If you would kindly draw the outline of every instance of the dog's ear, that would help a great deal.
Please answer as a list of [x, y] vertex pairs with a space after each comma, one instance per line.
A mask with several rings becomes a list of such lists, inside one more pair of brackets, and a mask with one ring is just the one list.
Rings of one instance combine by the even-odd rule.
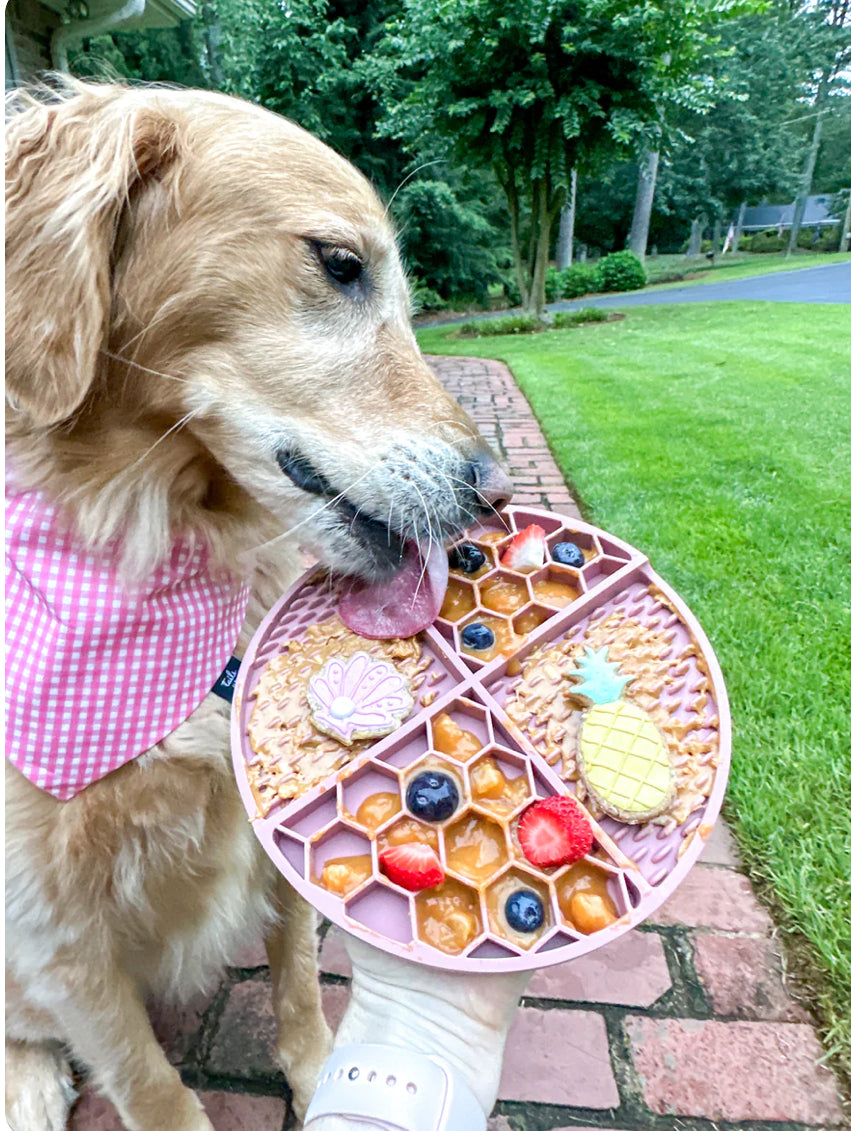
[[12, 118], [7, 132], [6, 295], [6, 357], [7, 399], [37, 425], [48, 426], [66, 419], [82, 404], [96, 377], [99, 355], [107, 337], [111, 300], [111, 257], [122, 210], [128, 206], [133, 191], [146, 179], [164, 172], [177, 156], [176, 125], [156, 103], [141, 92], [129, 92], [113, 87], [80, 87], [66, 102], [34, 103]]

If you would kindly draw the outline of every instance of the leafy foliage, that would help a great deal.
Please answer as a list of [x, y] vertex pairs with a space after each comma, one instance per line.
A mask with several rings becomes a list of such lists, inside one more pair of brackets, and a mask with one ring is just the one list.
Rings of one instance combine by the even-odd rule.
[[[439, 137], [458, 163], [491, 167], [505, 192], [511, 223], [513, 252], [523, 304], [542, 310], [552, 221], [560, 208], [571, 167], [591, 167], [613, 151], [638, 139], [666, 100], [697, 108], [708, 102], [708, 91], [691, 77], [694, 58], [707, 48], [706, 23], [736, 7], [728, 0], [540, 0], [532, 3], [498, 0], [405, 0], [401, 16], [391, 23], [370, 66], [385, 105], [382, 133], [415, 148], [424, 136]], [[529, 229], [528, 243], [521, 237], [524, 221]]]
[[599, 270], [603, 291], [629, 291], [639, 289], [645, 286], [647, 282], [647, 275], [639, 258], [627, 249], [610, 254], [600, 261]]
[[140, 80], [148, 82], [174, 82], [193, 87], [205, 87], [209, 84], [201, 60], [203, 51], [200, 25], [195, 21], [183, 21], [175, 27], [95, 37], [70, 53], [69, 62], [72, 73], [84, 77]]
[[652, 143], [663, 147], [649, 243], [678, 249], [694, 216], [726, 222], [742, 202], [778, 194], [787, 200], [798, 182], [803, 140], [813, 130], [813, 102], [826, 75], [822, 143], [816, 171], [817, 190], [836, 194], [851, 183], [851, 98], [839, 98], [848, 85], [851, 32], [848, 0], [379, 0], [369, 5], [352, 0], [199, 0], [199, 16], [174, 28], [97, 37], [71, 58], [77, 73], [219, 88], [260, 103], [301, 123], [355, 163], [390, 201], [421, 303], [432, 308], [461, 300], [484, 302], [489, 285], [502, 280], [510, 302], [541, 310], [544, 302], [601, 289], [582, 275], [561, 276], [548, 266], [554, 228], [572, 166], [580, 169], [576, 238], [602, 253], [624, 247], [630, 227], [638, 153]]
[[502, 281], [501, 259], [507, 258], [507, 250], [499, 250], [499, 234], [486, 215], [486, 204], [460, 187], [454, 187], [444, 180], [410, 180], [400, 189], [394, 200], [393, 211], [399, 230], [406, 265], [418, 282], [444, 299], [459, 295], [469, 295], [482, 304], [487, 301], [488, 285]]
[[527, 314], [520, 314], [463, 324], [457, 331], [457, 336], [464, 338], [525, 334], [539, 332], [548, 328], [542, 320], [533, 315]]
[[598, 264], [587, 264], [577, 263], [562, 272], [561, 293], [563, 297], [568, 299], [580, 297], [585, 294], [601, 292], [604, 288]]
[[556, 313], [553, 319], [553, 329], [559, 329], [572, 328], [586, 324], [603, 323], [624, 318], [623, 314], [606, 311], [592, 307], [588, 307], [577, 311], [564, 311]]
[[366, 6], [353, 0], [290, 0], [285, 5], [266, 0], [216, 0], [224, 90], [257, 102], [297, 122], [350, 159], [388, 197], [403, 178], [407, 159], [396, 141], [375, 138], [376, 97], [361, 64], [382, 38], [384, 22], [400, 8], [396, 0], [379, 0]]
[[773, 253], [784, 251], [788, 244], [788, 233], [781, 236], [775, 228], [774, 230], [765, 230], [754, 234], [751, 240], [749, 250], [755, 253]]

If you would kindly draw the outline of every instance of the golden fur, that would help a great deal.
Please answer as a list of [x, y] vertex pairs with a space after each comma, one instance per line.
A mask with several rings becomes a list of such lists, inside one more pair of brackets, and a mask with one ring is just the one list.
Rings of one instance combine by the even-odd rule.
[[[378, 576], [384, 567], [350, 516], [361, 509], [409, 539], [444, 538], [483, 499], [492, 501], [506, 487], [470, 422], [434, 380], [411, 335], [405, 277], [383, 208], [366, 182], [349, 164], [296, 126], [253, 106], [213, 94], [72, 84], [58, 96], [18, 100], [7, 137], [7, 455], [19, 480], [58, 499], [92, 548], [121, 535], [127, 578], [144, 576], [165, 556], [177, 531], [206, 541], [219, 562], [249, 574], [254, 590], [240, 648], [298, 569], [298, 543], [338, 570]], [[132, 1131], [208, 1131], [210, 1123], [155, 1041], [143, 1003], [148, 994], [184, 997], [210, 980], [253, 932], [265, 930], [279, 1033], [279, 1058], [302, 1112], [329, 1044], [318, 993], [312, 911], [276, 874], [251, 832], [231, 777], [227, 705], [211, 696], [160, 745], [62, 804], [7, 766], [7, 1114], [14, 1131], [53, 1131], [65, 1125], [70, 1097], [64, 1048], [86, 1067]], [[278, 452], [298, 451], [349, 503], [349, 527], [326, 496], [320, 502], [281, 471]], [[324, 266], [329, 255], [355, 256], [365, 265], [362, 289], [336, 286]]]

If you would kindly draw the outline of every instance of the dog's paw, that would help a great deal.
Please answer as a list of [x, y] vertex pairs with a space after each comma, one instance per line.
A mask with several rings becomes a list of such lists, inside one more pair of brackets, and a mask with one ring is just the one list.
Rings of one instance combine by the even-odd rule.
[[77, 1097], [69, 1064], [58, 1047], [6, 1041], [5, 1111], [10, 1131], [65, 1131], [71, 1108]]
[[154, 1085], [133, 1096], [131, 1100], [119, 1108], [125, 1126], [131, 1131], [190, 1131], [214, 1131], [214, 1127], [204, 1111], [197, 1093], [179, 1083], [177, 1087], [158, 1087]]
[[332, 1050], [333, 1037], [329, 1029], [325, 1027], [318, 1035], [312, 1047], [302, 1049], [300, 1055], [294, 1056], [291, 1048], [279, 1048], [278, 1060], [290, 1086], [292, 1094], [292, 1109], [297, 1118], [301, 1122], [315, 1091], [321, 1069]]

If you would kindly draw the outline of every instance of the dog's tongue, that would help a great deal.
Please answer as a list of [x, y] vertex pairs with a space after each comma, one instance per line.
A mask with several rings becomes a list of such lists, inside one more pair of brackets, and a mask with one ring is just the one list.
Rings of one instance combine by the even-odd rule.
[[339, 614], [344, 623], [351, 631], [369, 639], [383, 639], [412, 636], [429, 626], [436, 618], [443, 603], [448, 581], [448, 556], [443, 545], [431, 545], [425, 559], [414, 543], [408, 543], [401, 568], [389, 581], [375, 584], [355, 582], [346, 589], [340, 599]]

